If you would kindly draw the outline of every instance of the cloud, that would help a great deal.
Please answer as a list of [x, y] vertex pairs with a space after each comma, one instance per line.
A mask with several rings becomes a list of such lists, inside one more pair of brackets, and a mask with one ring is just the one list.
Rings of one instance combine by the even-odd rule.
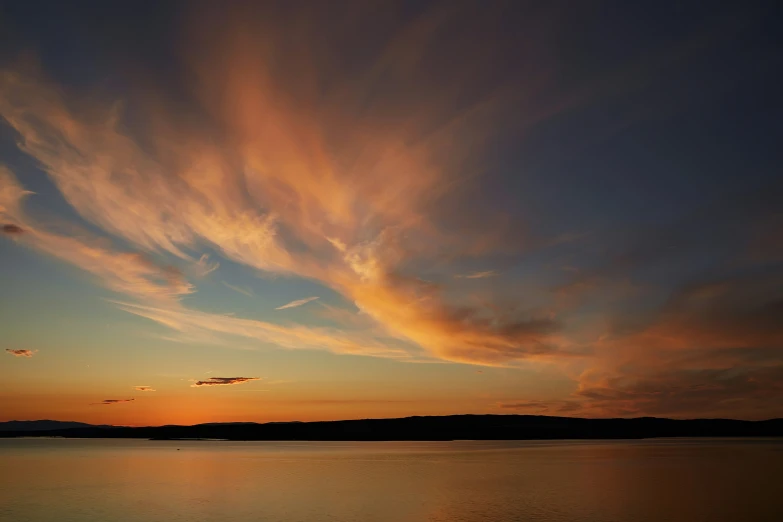
[[280, 310], [297, 307], [301, 306], [315, 300], [319, 299], [319, 297], [309, 297], [290, 302], [282, 306], [275, 308], [275, 310]]
[[288, 349], [301, 349], [326, 350], [333, 353], [372, 356], [409, 360], [412, 356], [409, 349], [392, 339], [377, 337], [374, 333], [358, 332], [322, 327], [310, 327], [302, 325], [281, 325], [268, 322], [203, 312], [183, 307], [156, 307], [117, 301], [119, 308], [136, 315], [150, 319], [177, 331], [186, 339], [195, 341], [221, 343], [215, 334], [222, 335], [238, 336], [257, 340], [279, 348]]
[[[139, 253], [116, 253], [109, 244], [50, 232], [39, 226], [28, 242], [37, 249], [94, 273], [103, 285], [158, 310], [154, 319], [170, 327], [163, 317], [198, 313], [181, 307], [178, 299], [196, 290], [182, 275], [156, 263], [161, 256], [171, 256], [202, 274], [210, 271], [188, 253], [205, 247], [227, 259], [265, 273], [315, 280], [358, 306], [374, 325], [372, 332], [340, 334], [357, 340], [325, 343], [331, 351], [385, 355], [403, 350], [415, 356], [481, 364], [504, 365], [530, 359], [570, 356], [561, 349], [557, 323], [543, 309], [515, 315], [492, 306], [472, 307], [404, 272], [407, 267], [469, 252], [472, 256], [492, 248], [488, 231], [466, 225], [453, 228], [443, 221], [460, 198], [473, 201], [472, 218], [480, 213], [468, 190], [451, 190], [473, 174], [486, 131], [498, 127], [507, 99], [481, 80], [488, 61], [462, 59], [457, 67], [443, 61], [433, 42], [455, 30], [450, 14], [435, 12], [414, 19], [344, 74], [314, 67], [326, 52], [338, 57], [355, 47], [343, 47], [330, 25], [304, 24], [300, 50], [284, 72], [277, 65], [290, 37], [274, 17], [250, 15], [241, 8], [193, 13], [191, 35], [204, 34], [200, 26], [221, 19], [221, 31], [210, 31], [183, 65], [193, 72], [193, 101], [219, 128], [201, 128], [170, 107], [149, 104], [131, 108], [151, 123], [140, 140], [127, 130], [121, 104], [105, 104], [52, 84], [41, 71], [29, 65], [0, 73], [0, 113], [19, 136], [19, 148], [38, 162], [65, 199], [81, 217]], [[318, 329], [305, 334], [302, 327], [240, 327], [217, 314], [204, 322], [217, 328], [188, 326], [208, 341], [230, 329], [280, 339], [288, 346], [295, 338], [320, 336]], [[266, 20], [263, 30], [247, 25], [247, 19]], [[314, 4], [314, 13], [296, 13], [297, 20], [323, 12]], [[530, 123], [547, 112], [542, 101]], [[482, 39], [483, 52], [492, 53], [493, 42]], [[464, 44], [465, 56], [475, 56], [475, 46]], [[383, 350], [375, 330], [384, 331]], [[313, 95], [330, 85], [327, 96]], [[404, 95], [418, 85], [416, 97]]]
[[194, 288], [177, 268], [172, 266], [159, 266], [146, 255], [134, 252], [115, 251], [107, 240], [84, 233], [72, 236], [51, 232], [37, 225], [27, 216], [22, 207], [23, 199], [31, 193], [23, 189], [9, 169], [0, 166], [0, 218], [10, 217], [23, 224], [25, 232], [20, 238], [23, 244], [72, 264], [94, 275], [101, 284], [109, 289], [122, 294], [158, 302], [175, 300], [180, 296], [193, 292]]
[[250, 381], [260, 380], [260, 378], [254, 377], [212, 377], [207, 380], [200, 380], [195, 382], [191, 387], [215, 386], [226, 385], [232, 385], [241, 384]]
[[136, 391], [147, 392], [155, 392], [156, 390], [149, 386], [134, 386], [134, 388]]
[[23, 357], [30, 358], [37, 352], [32, 350], [26, 349], [5, 349], [6, 352], [14, 356], [19, 357]]
[[221, 283], [227, 287], [237, 292], [247, 296], [250, 297], [255, 297], [255, 296], [252, 291], [246, 288], [235, 286], [224, 281]]
[[596, 357], [593, 366], [581, 374], [575, 398], [582, 399], [586, 408], [608, 415], [736, 416], [759, 417], [783, 414], [783, 387], [779, 384], [783, 371], [783, 272], [778, 267], [763, 271], [755, 270], [742, 275], [692, 282], [674, 292], [661, 307], [641, 316], [622, 317], [595, 343]]
[[455, 275], [454, 278], [473, 279], [478, 279], [485, 278], [494, 277], [498, 275], [496, 271], [484, 271], [480, 272], [475, 272], [467, 274], [461, 275]]
[[203, 254], [196, 262], [191, 265], [191, 270], [197, 276], [195, 277], [203, 278], [215, 271], [219, 268], [220, 264], [219, 262], [213, 262], [209, 260], [209, 255]]
[[783, 416], [783, 387], [780, 383], [783, 378], [783, 366], [778, 365], [769, 367], [728, 367], [716, 369], [666, 370], [639, 372], [632, 380], [623, 374], [605, 377], [599, 381], [582, 383], [577, 395], [584, 399], [584, 407], [601, 415], [619, 415], [626, 416], [651, 415], [677, 417], [718, 417], [769, 418]]
[[91, 403], [94, 405], [113, 405], [123, 403], [132, 402], [136, 399], [132, 398], [130, 399], [107, 399], [102, 401], [98, 403]]
[[16, 235], [24, 233], [24, 229], [17, 225], [13, 224], [6, 224], [2, 226], [2, 232], [9, 235]]

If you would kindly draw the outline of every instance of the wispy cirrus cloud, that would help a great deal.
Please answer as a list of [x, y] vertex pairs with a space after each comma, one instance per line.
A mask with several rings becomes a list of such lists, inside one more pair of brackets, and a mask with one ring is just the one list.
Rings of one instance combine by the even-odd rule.
[[134, 386], [134, 390], [144, 392], [153, 392], [158, 391], [149, 386]]
[[6, 352], [14, 356], [19, 357], [23, 357], [28, 358], [32, 357], [38, 350], [20, 349], [5, 349]]
[[282, 349], [309, 349], [326, 350], [334, 353], [383, 357], [406, 360], [412, 357], [409, 349], [391, 339], [370, 335], [362, 331], [356, 332], [324, 327], [312, 327], [301, 325], [281, 325], [269, 322], [203, 312], [183, 307], [157, 307], [124, 302], [115, 302], [119, 308], [139, 316], [144, 317], [175, 330], [187, 338], [216, 341], [212, 336], [216, 334], [250, 338]]
[[275, 308], [275, 310], [281, 310], [290, 308], [299, 307], [304, 305], [315, 300], [319, 299], [319, 297], [310, 297], [292, 301], [286, 304], [279, 307]]
[[222, 284], [227, 287], [241, 294], [245, 295], [249, 297], [255, 297], [255, 296], [251, 290], [247, 288], [234, 285], [228, 283], [224, 281], [223, 280]]
[[114, 250], [106, 239], [92, 236], [86, 233], [75, 235], [67, 235], [51, 232], [36, 224], [23, 210], [23, 199], [32, 193], [23, 189], [11, 171], [0, 165], [0, 219], [10, 219], [19, 224], [12, 226], [24, 230], [25, 234], [14, 234], [21, 243], [72, 264], [94, 275], [103, 286], [119, 293], [142, 299], [148, 299], [158, 302], [166, 300], [175, 300], [179, 296], [193, 292], [194, 288], [177, 268], [172, 266], [159, 266], [144, 254], [133, 252], [122, 252]]
[[203, 254], [196, 262], [191, 265], [191, 271], [197, 276], [195, 277], [203, 278], [215, 271], [220, 267], [220, 263], [215, 261], [211, 261], [207, 254]]
[[96, 403], [91, 403], [94, 405], [114, 405], [118, 404], [132, 402], [136, 399], [132, 398], [130, 399], [106, 399], [100, 402]]
[[[198, 129], [165, 107], [138, 107], [156, 123], [144, 139], [161, 147], [143, 145], [120, 126], [123, 116], [118, 106], [82, 99], [71, 105], [73, 94], [60, 89], [32, 67], [4, 71], [0, 77], [0, 113], [20, 136], [19, 147], [38, 161], [70, 205], [85, 219], [143, 252], [165, 253], [189, 264], [198, 263], [187, 253], [204, 245], [232, 261], [266, 273], [296, 276], [321, 283], [357, 305], [391, 340], [385, 352], [398, 350], [401, 343], [439, 359], [484, 364], [509, 364], [519, 360], [557, 356], [563, 351], [555, 335], [557, 321], [540, 319], [538, 312], [512, 316], [491, 306], [475, 308], [452, 302], [445, 292], [402, 274], [401, 267], [435, 257], [489, 249], [488, 234], [463, 225], [454, 231], [440, 224], [436, 202], [445, 198], [456, 179], [467, 178], [472, 153], [480, 144], [476, 131], [490, 114], [502, 116], [505, 100], [476, 81], [486, 64], [478, 59], [447, 72], [453, 81], [413, 98], [395, 96], [432, 72], [428, 64], [444, 64], [436, 54], [429, 55], [426, 43], [448, 29], [448, 17], [433, 15], [412, 21], [410, 28], [392, 37], [385, 50], [366, 63], [363, 73], [345, 76], [312, 69], [323, 48], [316, 44], [330, 29], [308, 25], [312, 33], [303, 36], [302, 56], [282, 75], [267, 52], [288, 37], [274, 22], [262, 31], [246, 26], [247, 14], [240, 8], [193, 15], [194, 29], [216, 16], [225, 21], [226, 30], [212, 32], [204, 50], [189, 57], [199, 104], [220, 123], [225, 141], [204, 140], [210, 129]], [[195, 288], [183, 278], [171, 276], [161, 285], [160, 267], [151, 266], [145, 253], [114, 256], [68, 236], [35, 240], [37, 248], [96, 273], [105, 286], [143, 301], [158, 293], [168, 297], [168, 313], [192, 314], [176, 302]], [[371, 111], [350, 101], [359, 93], [374, 89], [382, 77], [387, 89]], [[302, 81], [316, 88], [325, 81], [336, 86], [328, 97], [305, 96]], [[468, 103], [459, 93], [472, 84], [477, 97]], [[402, 112], [409, 115], [405, 124], [387, 125]], [[288, 338], [301, 337], [303, 327], [290, 328]], [[408, 59], [413, 50], [421, 56], [417, 66]], [[91, 264], [85, 249], [101, 260]], [[362, 336], [372, 342], [376, 334], [370, 330]], [[293, 102], [291, 88], [304, 95]], [[226, 324], [218, 316], [205, 324]], [[165, 157], [152, 153], [166, 149]]]
[[251, 381], [262, 380], [257, 377], [212, 377], [207, 380], [200, 380], [191, 385], [191, 387], [217, 386], [230, 385], [236, 385]]

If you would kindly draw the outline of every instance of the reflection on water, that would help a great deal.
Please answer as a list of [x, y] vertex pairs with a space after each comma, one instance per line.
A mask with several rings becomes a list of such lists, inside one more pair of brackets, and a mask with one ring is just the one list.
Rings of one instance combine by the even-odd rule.
[[17, 522], [166, 521], [381, 522], [392, 521], [491, 522], [513, 521], [568, 522], [776, 522], [783, 520], [783, 440], [677, 440], [594, 442], [567, 441], [376, 443], [236, 442], [185, 442], [126, 440], [0, 439], [0, 520]]

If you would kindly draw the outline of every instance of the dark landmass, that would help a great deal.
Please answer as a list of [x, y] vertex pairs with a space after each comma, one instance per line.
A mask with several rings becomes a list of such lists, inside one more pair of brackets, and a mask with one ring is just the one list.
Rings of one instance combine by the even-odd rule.
[[452, 416], [440, 416], [312, 422], [268, 423], [212, 423], [189, 426], [129, 427], [104, 428], [95, 426], [62, 428], [47, 430], [8, 430], [0, 426], [0, 437], [137, 438], [164, 440], [211, 439], [238, 440], [363, 441], [523, 440], [528, 439], [633, 439], [663, 437], [774, 437], [783, 436], [783, 419], [751, 421], [716, 419], [677, 420], [658, 418], [610, 419], [592, 419], [523, 415], [456, 415]]
[[0, 432], [15, 432], [19, 431], [30, 432], [39, 431], [58, 430], [78, 428], [93, 428], [97, 429], [116, 428], [115, 426], [107, 425], [93, 425], [85, 423], [72, 421], [40, 420], [34, 420], [32, 421], [14, 421], [0, 422]]

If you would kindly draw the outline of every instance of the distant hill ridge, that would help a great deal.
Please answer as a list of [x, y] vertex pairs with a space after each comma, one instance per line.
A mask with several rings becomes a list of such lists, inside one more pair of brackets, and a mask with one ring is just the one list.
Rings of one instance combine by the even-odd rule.
[[107, 425], [94, 425], [80, 422], [72, 421], [40, 420], [24, 421], [11, 420], [13, 421], [0, 422], [0, 431], [42, 431], [60, 429], [85, 428], [115, 428], [115, 426]]
[[524, 415], [455, 415], [439, 416], [309, 422], [243, 423], [208, 423], [190, 426], [128, 427], [96, 426], [75, 422], [45, 421], [13, 421], [0, 423], [0, 437], [43, 436], [94, 438], [203, 439], [251, 440], [373, 441], [394, 440], [516, 440], [539, 439], [631, 439], [665, 437], [783, 437], [783, 419], [752, 421], [721, 419], [703, 419], [681, 420], [648, 417], [628, 419], [594, 419]]

